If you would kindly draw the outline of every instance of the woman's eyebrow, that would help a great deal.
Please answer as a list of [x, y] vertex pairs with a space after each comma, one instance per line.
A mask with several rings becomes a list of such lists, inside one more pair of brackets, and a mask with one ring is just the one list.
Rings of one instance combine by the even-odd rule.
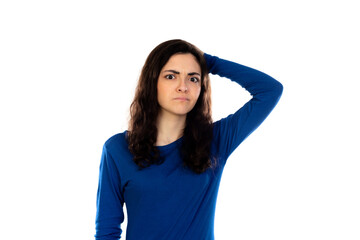
[[187, 74], [191, 76], [193, 75], [197, 75], [202, 76], [198, 73], [196, 72], [192, 72]]
[[166, 70], [163, 72], [171, 72], [176, 74], [180, 74], [180, 72], [173, 70]]
[[[180, 74], [180, 72], [173, 70], [166, 70], [163, 72], [171, 72], [175, 74]], [[190, 76], [195, 75], [197, 75], [201, 76], [199, 73], [195, 72], [191, 72], [187, 74]]]

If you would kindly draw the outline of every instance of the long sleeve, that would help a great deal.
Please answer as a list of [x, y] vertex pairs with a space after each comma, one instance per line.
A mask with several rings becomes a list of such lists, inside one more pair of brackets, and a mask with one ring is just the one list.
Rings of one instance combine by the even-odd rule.
[[234, 113], [225, 118], [222, 119], [214, 124], [214, 133], [218, 153], [224, 159], [224, 165], [229, 155], [236, 149], [238, 145], [252, 133], [266, 118], [277, 104], [282, 94], [283, 88], [282, 84], [268, 75], [264, 73], [237, 63], [222, 59], [205, 53], [204, 55], [208, 66], [209, 73], [218, 75], [229, 79], [237, 83], [247, 90], [253, 96], [250, 100]]
[[103, 148], [100, 166], [99, 177], [99, 181], [97, 195], [96, 229], [95, 239], [100, 240], [112, 240], [119, 239], [121, 235], [122, 231], [119, 225], [124, 221], [123, 206], [124, 202], [124, 198], [123, 194], [121, 190], [121, 182], [119, 172], [115, 163], [107, 148], [105, 143]]

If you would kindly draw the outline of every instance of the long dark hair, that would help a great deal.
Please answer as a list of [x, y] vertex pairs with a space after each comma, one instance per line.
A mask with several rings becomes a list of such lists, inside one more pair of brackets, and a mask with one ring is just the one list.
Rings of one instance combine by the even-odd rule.
[[184, 166], [189, 168], [196, 173], [203, 173], [208, 167], [215, 167], [211, 160], [210, 149], [213, 132], [212, 131], [213, 124], [211, 114], [211, 90], [206, 61], [201, 51], [193, 45], [183, 40], [176, 39], [164, 42], [154, 48], [147, 58], [141, 72], [136, 90], [134, 99], [130, 107], [130, 113], [129, 130], [127, 133], [127, 138], [130, 152], [134, 155], [133, 161], [138, 165], [140, 169], [145, 168], [153, 164], [161, 164], [164, 160], [160, 155], [159, 151], [155, 145], [157, 138], [157, 129], [156, 122], [160, 106], [157, 100], [157, 83], [160, 72], [171, 56], [177, 53], [190, 53], [195, 57], [201, 68], [201, 90], [200, 95], [193, 109], [187, 114], [186, 125], [184, 130], [181, 151]]

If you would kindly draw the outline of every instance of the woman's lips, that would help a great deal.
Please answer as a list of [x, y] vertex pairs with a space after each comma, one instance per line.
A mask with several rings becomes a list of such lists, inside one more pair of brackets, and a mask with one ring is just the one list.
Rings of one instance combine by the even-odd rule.
[[185, 97], [176, 97], [178, 98], [174, 98], [174, 100], [183, 101], [189, 101], [189, 99]]

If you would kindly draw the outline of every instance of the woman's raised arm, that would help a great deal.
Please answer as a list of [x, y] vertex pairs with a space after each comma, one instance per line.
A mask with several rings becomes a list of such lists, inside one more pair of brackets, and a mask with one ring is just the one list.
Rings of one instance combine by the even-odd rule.
[[268, 75], [262, 72], [243, 65], [204, 53], [208, 68], [209, 73], [225, 77], [237, 83], [247, 90], [252, 95], [252, 99], [251, 99], [233, 114], [214, 123], [214, 139], [217, 146], [217, 153], [225, 160], [224, 165], [227, 158], [245, 138], [251, 134], [266, 118], [277, 104], [282, 94], [283, 88], [282, 84]]

